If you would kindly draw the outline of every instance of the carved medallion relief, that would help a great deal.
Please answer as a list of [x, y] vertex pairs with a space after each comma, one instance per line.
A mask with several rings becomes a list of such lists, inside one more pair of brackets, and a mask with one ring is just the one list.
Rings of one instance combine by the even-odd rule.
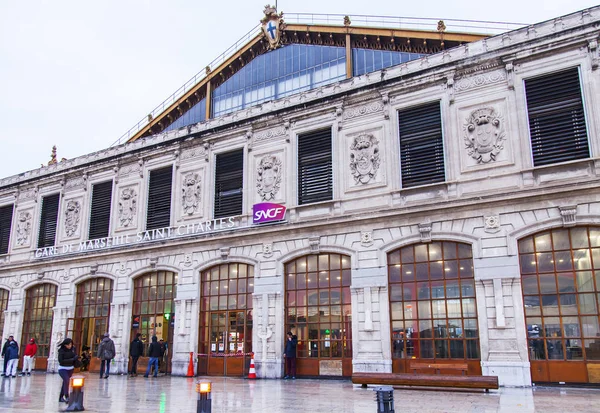
[[79, 201], [75, 200], [69, 200], [67, 203], [65, 213], [65, 231], [67, 236], [71, 237], [76, 233], [79, 226], [81, 206]]
[[476, 160], [477, 164], [486, 164], [496, 161], [499, 155], [504, 149], [504, 143], [506, 136], [503, 119], [496, 109], [489, 107], [473, 110], [463, 124], [465, 146], [468, 155]]
[[128, 227], [133, 224], [137, 211], [137, 194], [134, 188], [124, 188], [121, 192], [119, 197], [118, 206], [118, 214], [119, 222], [122, 227]]
[[262, 201], [270, 201], [275, 199], [278, 192], [279, 192], [282, 178], [282, 163], [280, 158], [275, 155], [264, 155], [261, 159], [257, 167], [256, 176], [256, 185], [257, 191]]
[[361, 134], [353, 139], [350, 148], [350, 169], [356, 184], [366, 184], [375, 178], [380, 165], [379, 142], [375, 136], [371, 134]]
[[187, 215], [189, 216], [195, 214], [200, 209], [201, 195], [201, 182], [200, 175], [194, 171], [185, 175], [182, 180], [182, 203], [183, 215]]

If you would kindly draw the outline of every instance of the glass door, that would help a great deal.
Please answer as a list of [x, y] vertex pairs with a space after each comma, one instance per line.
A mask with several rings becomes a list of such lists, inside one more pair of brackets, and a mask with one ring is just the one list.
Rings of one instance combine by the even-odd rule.
[[240, 376], [244, 375], [245, 371], [246, 358], [245, 349], [250, 345], [251, 330], [251, 326], [246, 324], [246, 316], [245, 311], [219, 311], [210, 313], [210, 349], [208, 367], [208, 374], [213, 375]]

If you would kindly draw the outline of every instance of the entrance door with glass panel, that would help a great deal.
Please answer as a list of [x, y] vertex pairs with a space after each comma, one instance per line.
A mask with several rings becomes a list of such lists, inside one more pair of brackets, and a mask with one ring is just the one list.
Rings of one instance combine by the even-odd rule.
[[244, 351], [247, 338], [247, 333], [251, 333], [251, 329], [246, 329], [245, 311], [219, 311], [210, 313], [210, 349], [208, 365], [208, 374], [213, 375], [240, 376], [244, 374], [245, 361], [246, 357]]

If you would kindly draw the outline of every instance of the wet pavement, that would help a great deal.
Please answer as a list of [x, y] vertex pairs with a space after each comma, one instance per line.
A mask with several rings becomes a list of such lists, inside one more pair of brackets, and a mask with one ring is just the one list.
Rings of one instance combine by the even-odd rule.
[[[213, 384], [212, 401], [212, 413], [261, 413], [295, 412], [377, 413], [373, 388], [363, 389], [347, 380], [254, 380], [210, 377]], [[491, 392], [414, 390], [395, 389], [395, 413], [416, 412], [499, 412], [514, 413], [537, 412], [600, 412], [600, 389], [551, 387], [526, 389], [506, 388]], [[87, 412], [175, 412], [179, 413], [196, 412], [196, 406], [195, 379], [179, 377], [131, 378], [124, 376], [112, 376], [108, 379], [100, 379], [94, 374], [83, 374], [86, 378], [84, 392], [84, 406]], [[57, 403], [61, 379], [57, 374], [35, 373], [32, 377], [0, 378], [0, 412], [28, 413], [33, 412], [57, 412], [66, 410], [66, 405]]]

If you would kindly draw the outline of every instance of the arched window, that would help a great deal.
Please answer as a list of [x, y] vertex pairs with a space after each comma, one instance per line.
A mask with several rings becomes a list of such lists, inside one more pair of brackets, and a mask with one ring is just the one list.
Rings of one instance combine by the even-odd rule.
[[5, 318], [4, 313], [7, 309], [8, 308], [9, 292], [8, 290], [0, 288], [0, 330], [1, 332], [4, 327], [4, 322]]
[[[472, 254], [472, 249], [470, 245], [455, 242], [445, 241], [425, 244], [413, 244], [388, 253], [388, 266], [392, 351], [395, 371], [407, 371], [409, 367], [404, 360], [417, 359], [433, 359], [437, 362], [451, 359], [468, 360], [480, 360], [480, 354]], [[478, 369], [478, 363], [472, 363], [474, 369]]]
[[298, 360], [297, 369], [298, 375], [340, 375], [349, 376], [352, 372], [352, 334], [351, 321], [352, 315], [350, 290], [351, 278], [350, 256], [323, 253], [318, 255], [310, 255], [298, 258], [285, 264], [286, 300], [286, 332], [290, 331], [298, 336], [297, 356]]
[[252, 294], [254, 290], [254, 266], [242, 263], [231, 263], [218, 265], [206, 270], [201, 273], [201, 302], [199, 332], [199, 374], [239, 376], [247, 373], [252, 347], [252, 330], [253, 326], [252, 307]]
[[600, 228], [588, 227], [567, 228], [542, 232], [519, 240], [519, 253], [525, 316], [533, 381], [570, 382], [590, 382], [587, 365], [597, 363], [600, 359]]
[[45, 283], [36, 285], [27, 289], [24, 316], [23, 328], [20, 348], [24, 349], [30, 338], [35, 338], [38, 347], [38, 351], [36, 357], [43, 358], [47, 358], [49, 354], [53, 320], [53, 308], [56, 304], [57, 288], [54, 284]]

